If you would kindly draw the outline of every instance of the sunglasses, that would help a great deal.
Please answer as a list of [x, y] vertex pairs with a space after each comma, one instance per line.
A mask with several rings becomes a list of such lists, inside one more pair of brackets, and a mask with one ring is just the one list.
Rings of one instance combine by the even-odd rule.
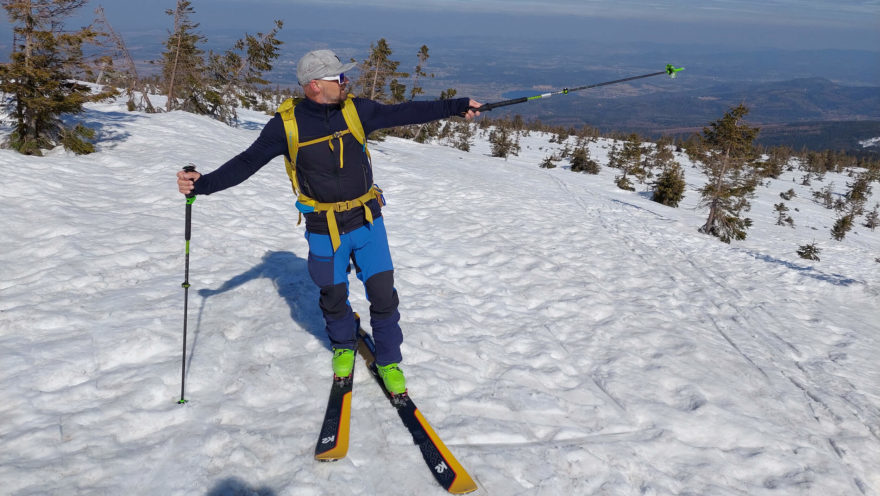
[[337, 76], [332, 76], [320, 78], [322, 80], [329, 81], [333, 81], [337, 82], [341, 85], [345, 83], [346, 79], [344, 73], [341, 73]]

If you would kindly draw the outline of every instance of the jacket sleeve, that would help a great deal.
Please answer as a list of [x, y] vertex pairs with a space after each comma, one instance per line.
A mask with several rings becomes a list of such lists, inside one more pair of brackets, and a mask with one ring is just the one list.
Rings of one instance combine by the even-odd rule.
[[208, 195], [239, 184], [254, 174], [267, 163], [277, 156], [287, 153], [287, 146], [282, 119], [276, 114], [264, 127], [259, 136], [246, 150], [228, 161], [214, 171], [203, 175], [195, 182], [193, 192], [197, 195]]
[[413, 101], [391, 105], [382, 104], [368, 99], [356, 98], [355, 103], [364, 131], [368, 135], [375, 130], [403, 125], [424, 123], [457, 115], [461, 116], [468, 110], [469, 98], [429, 101]]

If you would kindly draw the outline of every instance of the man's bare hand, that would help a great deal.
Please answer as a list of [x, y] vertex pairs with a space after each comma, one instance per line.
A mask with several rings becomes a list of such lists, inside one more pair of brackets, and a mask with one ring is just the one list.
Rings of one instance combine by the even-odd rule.
[[200, 178], [201, 174], [198, 172], [192, 171], [194, 172], [177, 171], [177, 182], [179, 190], [182, 194], [187, 195], [193, 191], [194, 187], [194, 182]]

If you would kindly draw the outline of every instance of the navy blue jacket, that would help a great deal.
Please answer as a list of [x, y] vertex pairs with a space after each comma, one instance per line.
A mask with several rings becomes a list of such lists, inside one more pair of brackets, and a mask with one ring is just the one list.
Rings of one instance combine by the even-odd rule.
[[[340, 167], [339, 140], [333, 139], [334, 151], [327, 141], [298, 148], [296, 168], [298, 184], [304, 194], [320, 202], [337, 202], [355, 199], [366, 193], [374, 184], [371, 164], [363, 148], [350, 133], [343, 136], [343, 167]], [[207, 195], [240, 184], [274, 158], [283, 154], [290, 158], [282, 119], [277, 113], [265, 126], [256, 141], [246, 150], [210, 173], [202, 175], [194, 184], [194, 194]], [[446, 100], [410, 102], [387, 106], [361, 97], [354, 100], [366, 136], [375, 130], [403, 125], [423, 123], [456, 115], [463, 115], [468, 109], [469, 98]], [[294, 108], [301, 143], [348, 129], [339, 104], [319, 104], [305, 98]], [[349, 211], [336, 214], [340, 233], [349, 232], [366, 224], [362, 208]], [[306, 213], [306, 227], [311, 233], [328, 234], [325, 213]], [[373, 199], [369, 205], [375, 218], [381, 215], [379, 204]]]

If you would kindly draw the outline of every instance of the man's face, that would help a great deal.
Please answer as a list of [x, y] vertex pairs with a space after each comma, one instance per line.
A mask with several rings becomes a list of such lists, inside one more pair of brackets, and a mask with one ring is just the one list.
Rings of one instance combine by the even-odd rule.
[[321, 90], [321, 96], [324, 101], [321, 103], [332, 104], [337, 104], [343, 102], [347, 96], [346, 88], [347, 90], [348, 79], [342, 74], [333, 80], [319, 79], [314, 80]]

